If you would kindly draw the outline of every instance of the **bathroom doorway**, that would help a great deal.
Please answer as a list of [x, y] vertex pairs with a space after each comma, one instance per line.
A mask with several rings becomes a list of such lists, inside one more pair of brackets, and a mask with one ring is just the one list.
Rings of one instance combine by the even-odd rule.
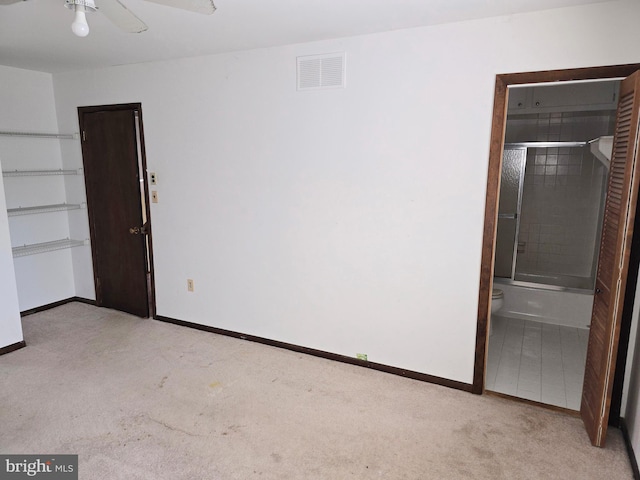
[[491, 315], [491, 333], [489, 337], [485, 383], [485, 390], [579, 412], [582, 391], [604, 209], [620, 80], [608, 80], [508, 87], [509, 94], [502, 163], [496, 239], [493, 290], [501, 295], [502, 307]]
[[[485, 385], [486, 348], [489, 338], [488, 323], [493, 283], [495, 245], [498, 215], [499, 190], [507, 111], [507, 86], [517, 85], [618, 78], [622, 80], [619, 107], [605, 208], [603, 234], [597, 274], [584, 382], [585, 387], [581, 402], [580, 414], [593, 444], [602, 445], [605, 439], [610, 406], [620, 402], [621, 395], [614, 393], [621, 385], [633, 302], [636, 280], [637, 261], [632, 266], [628, 258], [635, 258], [640, 250], [640, 235], [633, 236], [634, 221], [638, 186], [636, 145], [640, 123], [640, 74], [632, 75], [640, 65], [621, 65], [569, 70], [497, 75], [494, 102], [494, 115], [491, 139], [478, 311], [478, 326], [473, 388], [474, 393], [482, 393]], [[616, 363], [616, 354], [621, 361]]]

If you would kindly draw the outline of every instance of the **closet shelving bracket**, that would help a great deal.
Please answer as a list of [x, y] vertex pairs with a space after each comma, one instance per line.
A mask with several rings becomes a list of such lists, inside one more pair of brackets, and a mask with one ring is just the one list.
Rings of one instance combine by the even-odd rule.
[[34, 244], [30, 244], [11, 248], [12, 249], [13, 258], [18, 257], [43, 253], [57, 250], [66, 249], [89, 244], [89, 240], [76, 240], [68, 238], [64, 239], [40, 243]]
[[63, 204], [42, 205], [38, 206], [26, 207], [11, 208], [7, 210], [8, 217], [17, 216], [35, 214], [55, 212], [64, 211], [77, 210], [82, 208], [86, 208], [86, 203], [76, 204], [61, 203]]
[[77, 169], [62, 169], [22, 170], [6, 170], [2, 171], [3, 178], [4, 177], [35, 176], [67, 175], [83, 175], [83, 168], [79, 168]]
[[56, 133], [46, 133], [30, 132], [8, 131], [0, 131], [0, 136], [20, 137], [43, 138], [66, 139], [79, 139], [79, 133], [66, 134]]

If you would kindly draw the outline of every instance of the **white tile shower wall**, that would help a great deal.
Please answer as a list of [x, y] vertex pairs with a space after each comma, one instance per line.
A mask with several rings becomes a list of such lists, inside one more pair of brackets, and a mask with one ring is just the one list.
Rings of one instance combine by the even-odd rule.
[[519, 239], [519, 253], [516, 271], [567, 275], [589, 278], [592, 272], [595, 245], [597, 240], [600, 211], [605, 174], [605, 169], [591, 154], [587, 148], [549, 148], [545, 149], [530, 149], [528, 154], [524, 188]]
[[[599, 233], [599, 221], [606, 171], [600, 162], [595, 159], [587, 147], [575, 148], [529, 148], [527, 157], [518, 246], [516, 273], [528, 273], [575, 276], [589, 278], [592, 274]], [[580, 112], [527, 115], [508, 119], [507, 142], [540, 141], [586, 141], [611, 132], [613, 119], [613, 112]]]
[[593, 299], [593, 295], [564, 291], [557, 291], [512, 285], [495, 282], [493, 286], [503, 291], [504, 295], [503, 305], [499, 312], [500, 316], [526, 320], [533, 320], [539, 322], [581, 328], [586, 328], [590, 323]]

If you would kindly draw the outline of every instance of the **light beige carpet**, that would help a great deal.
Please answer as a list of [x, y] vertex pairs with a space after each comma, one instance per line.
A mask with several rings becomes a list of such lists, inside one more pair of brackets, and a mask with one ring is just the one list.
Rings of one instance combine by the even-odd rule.
[[0, 453], [79, 454], [80, 479], [328, 479], [631, 479], [632, 473], [620, 431], [610, 430], [606, 449], [592, 448], [579, 418], [495, 397], [480, 396], [284, 350], [75, 303], [23, 318], [27, 347], [0, 357]]

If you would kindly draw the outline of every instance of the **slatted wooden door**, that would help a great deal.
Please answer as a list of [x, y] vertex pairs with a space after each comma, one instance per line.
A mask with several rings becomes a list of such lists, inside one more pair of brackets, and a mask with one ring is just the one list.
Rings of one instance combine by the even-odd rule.
[[622, 81], [615, 131], [613, 152], [609, 174], [602, 235], [596, 284], [588, 347], [581, 407], [580, 412], [593, 446], [603, 446], [606, 438], [621, 320], [638, 191], [639, 178], [637, 161], [639, 136], [640, 86], [640, 71]]

